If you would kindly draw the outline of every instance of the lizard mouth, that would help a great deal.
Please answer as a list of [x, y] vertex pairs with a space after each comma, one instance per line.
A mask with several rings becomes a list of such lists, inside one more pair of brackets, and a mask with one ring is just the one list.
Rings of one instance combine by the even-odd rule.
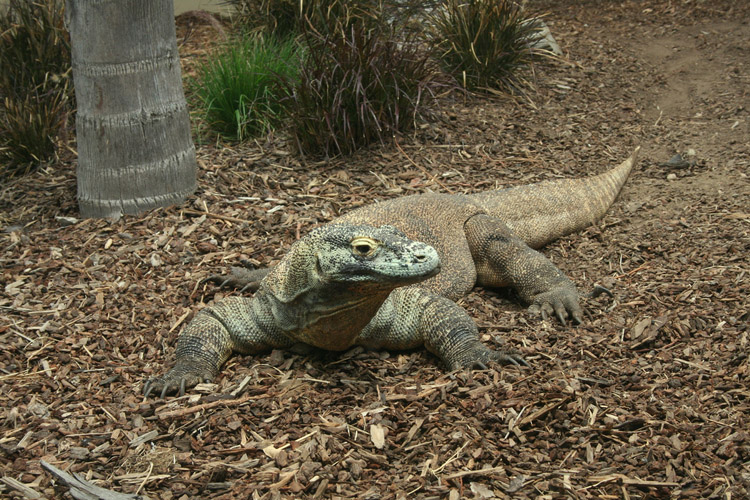
[[440, 273], [441, 269], [441, 264], [438, 262], [430, 271], [426, 272], [423, 276], [426, 278], [432, 277]]
[[[440, 265], [428, 268], [417, 271], [413, 269], [408, 269], [408, 272], [403, 272], [407, 270], [402, 268], [400, 273], [369, 268], [362, 268], [353, 265], [343, 269], [335, 277], [343, 278], [350, 277], [354, 278], [353, 281], [365, 281], [368, 277], [372, 281], [410, 281], [417, 279], [432, 277], [440, 272]], [[353, 277], [360, 277], [358, 279]]]
[[362, 266], [357, 263], [353, 263], [339, 269], [337, 273], [329, 278], [335, 281], [358, 282], [393, 283], [399, 286], [422, 281], [438, 274], [441, 270], [441, 266], [438, 259], [431, 259], [427, 261], [408, 264], [403, 264], [395, 266], [377, 267]]

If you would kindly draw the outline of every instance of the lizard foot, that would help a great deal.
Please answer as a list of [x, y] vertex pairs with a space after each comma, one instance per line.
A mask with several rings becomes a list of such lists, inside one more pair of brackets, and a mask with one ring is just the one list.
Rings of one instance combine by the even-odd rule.
[[242, 292], [249, 291], [257, 291], [262, 280], [272, 268], [249, 269], [245, 267], [231, 267], [229, 275], [212, 275], [202, 280], [201, 283], [210, 282], [216, 284], [221, 288], [229, 288], [238, 289]]
[[579, 303], [578, 293], [575, 287], [572, 283], [564, 283], [547, 291], [534, 296], [528, 311], [540, 315], [545, 320], [552, 315], [556, 316], [562, 325], [566, 325], [567, 320], [570, 319], [576, 324], [581, 324], [583, 313]]
[[198, 384], [204, 382], [210, 382], [214, 379], [214, 375], [210, 369], [200, 367], [195, 365], [183, 364], [178, 364], [162, 376], [149, 379], [144, 386], [144, 397], [147, 398], [152, 394], [160, 394], [161, 400], [168, 394], [176, 392], [181, 396], [185, 394], [185, 390]]
[[511, 348], [500, 350], [493, 350], [488, 348], [483, 344], [477, 343], [461, 352], [460, 355], [455, 358], [448, 363], [451, 370], [460, 369], [486, 369], [493, 364], [530, 367], [519, 351]]

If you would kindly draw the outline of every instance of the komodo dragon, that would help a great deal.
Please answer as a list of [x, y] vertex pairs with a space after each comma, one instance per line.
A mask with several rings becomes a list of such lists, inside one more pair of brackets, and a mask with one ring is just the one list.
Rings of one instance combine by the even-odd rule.
[[618, 194], [637, 159], [638, 147], [630, 158], [608, 172], [584, 179], [559, 180], [468, 195], [419, 194], [377, 203], [354, 210], [317, 229], [294, 243], [282, 261], [265, 276], [253, 298], [233, 296], [200, 310], [178, 338], [175, 366], [162, 377], [151, 379], [143, 386], [146, 397], [153, 392], [165, 395], [215, 378], [232, 352], [250, 354], [300, 343], [342, 352], [355, 344], [375, 349], [408, 349], [423, 345], [451, 369], [483, 367], [492, 362], [504, 364], [527, 364], [515, 351], [493, 351], [481, 343], [475, 322], [454, 302], [477, 285], [493, 287], [513, 286], [522, 299], [546, 317], [554, 313], [563, 324], [568, 318], [580, 324], [582, 314], [575, 285], [536, 249], [559, 237], [582, 229], [603, 216]]

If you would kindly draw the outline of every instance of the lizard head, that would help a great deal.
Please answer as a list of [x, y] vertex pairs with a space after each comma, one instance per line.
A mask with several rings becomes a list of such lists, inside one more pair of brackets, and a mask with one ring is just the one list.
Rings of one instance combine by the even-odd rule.
[[344, 350], [353, 344], [361, 331], [370, 321], [391, 292], [396, 288], [426, 280], [440, 271], [440, 262], [436, 249], [424, 243], [413, 241], [393, 226], [374, 227], [369, 225], [329, 224], [315, 230], [293, 244], [289, 252], [262, 282], [260, 292], [270, 305], [275, 322], [290, 338], [330, 350]]
[[358, 294], [362, 295], [369, 294], [385, 296], [395, 288], [419, 282], [436, 275], [440, 269], [440, 261], [436, 250], [429, 245], [409, 239], [404, 233], [392, 226], [375, 227], [367, 225], [339, 224], [329, 224], [316, 229], [293, 244], [289, 252], [265, 280], [266, 285], [278, 299], [285, 303], [289, 303], [302, 294], [317, 290], [316, 295]]
[[367, 225], [334, 224], [320, 228], [314, 236], [319, 238], [321, 247], [316, 256], [318, 277], [323, 281], [329, 283], [353, 283], [360, 284], [371, 283], [375, 286], [390, 289], [422, 281], [437, 274], [441, 268], [437, 251], [429, 245], [409, 239], [404, 233], [392, 226], [375, 227]]

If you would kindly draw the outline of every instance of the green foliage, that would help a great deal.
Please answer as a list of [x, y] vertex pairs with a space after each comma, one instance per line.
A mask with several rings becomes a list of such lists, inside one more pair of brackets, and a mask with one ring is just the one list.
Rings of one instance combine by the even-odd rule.
[[280, 38], [294, 36], [311, 27], [316, 31], [327, 32], [329, 25], [336, 24], [348, 25], [352, 19], [366, 17], [377, 11], [380, 3], [378, 0], [366, 0], [362, 1], [344, 0], [228, 0], [235, 8], [237, 12], [235, 18], [240, 25], [246, 29], [253, 30], [260, 27]]
[[290, 129], [301, 153], [317, 155], [346, 154], [375, 141], [383, 141], [397, 132], [412, 128], [423, 107], [425, 99], [432, 98], [431, 90], [437, 83], [439, 74], [426, 53], [414, 42], [397, 36], [393, 27], [370, 28], [366, 22], [356, 22], [347, 27], [339, 26], [333, 35], [324, 36], [309, 29], [304, 36], [307, 56], [301, 71], [299, 82], [293, 89], [287, 103], [290, 116]]
[[[34, 164], [42, 163], [55, 156], [55, 138], [67, 122], [69, 107], [67, 89], [51, 81], [47, 81], [24, 95], [4, 98], [2, 109], [2, 121], [0, 121], [0, 131], [3, 135], [2, 144], [0, 148], [0, 178], [28, 173]], [[3, 160], [9, 161], [7, 165], [2, 165]]]
[[198, 77], [191, 85], [193, 92], [200, 100], [208, 128], [227, 138], [241, 140], [267, 133], [279, 123], [282, 106], [280, 102], [285, 95], [284, 88], [278, 83], [282, 77], [285, 81], [296, 81], [303, 53], [294, 40], [280, 41], [273, 37], [245, 36], [236, 39], [226, 45], [201, 66]]
[[243, 29], [247, 31], [253, 31], [259, 28], [263, 29], [268, 33], [272, 33], [281, 38], [285, 38], [291, 36], [297, 32], [300, 18], [299, 14], [301, 1], [297, 0], [226, 0], [236, 9], [232, 19]]
[[522, 91], [528, 84], [522, 77], [521, 69], [530, 65], [534, 57], [546, 52], [532, 47], [529, 41], [533, 39], [539, 28], [538, 24], [527, 20], [520, 6], [512, 0], [445, 0], [432, 14], [430, 36], [440, 60], [447, 71], [451, 73], [468, 89], [499, 89], [511, 91]]
[[331, 34], [334, 27], [349, 27], [354, 22], [366, 21], [371, 27], [380, 24], [383, 19], [399, 24], [419, 12], [424, 12], [427, 7], [435, 3], [434, 0], [272, 0], [227, 0], [236, 10], [235, 18], [242, 27], [249, 30], [262, 28], [278, 37], [284, 38], [296, 35], [309, 29], [324, 34]]
[[283, 77], [284, 86], [289, 96], [283, 100], [291, 133], [302, 153], [317, 155], [346, 154], [375, 141], [384, 141], [395, 133], [412, 128], [440, 74], [427, 53], [403, 28], [406, 22], [434, 1], [380, 0], [229, 0], [239, 11], [240, 24], [246, 32], [262, 28], [278, 37], [296, 35], [306, 55], [298, 73]]
[[10, 0], [6, 12], [0, 16], [0, 96], [0, 177], [11, 176], [28, 171], [34, 163], [47, 161], [54, 156], [56, 138], [64, 128], [72, 106], [69, 83], [70, 55], [70, 44], [64, 29], [63, 4], [60, 0]]

